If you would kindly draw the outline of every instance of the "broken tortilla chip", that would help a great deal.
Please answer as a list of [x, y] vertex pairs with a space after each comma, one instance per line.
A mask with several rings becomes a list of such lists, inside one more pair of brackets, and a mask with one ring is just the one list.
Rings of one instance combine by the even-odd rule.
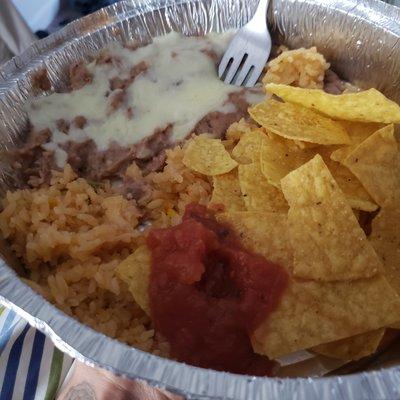
[[350, 144], [350, 139], [346, 131], [341, 124], [300, 105], [284, 103], [271, 99], [248, 109], [249, 113], [253, 119], [267, 130], [285, 138], [326, 145], [341, 144]]
[[292, 270], [293, 260], [293, 256], [291, 246], [288, 240], [283, 240], [287, 237], [288, 225], [286, 213], [270, 212], [257, 212], [245, 211], [243, 212], [229, 212], [216, 215], [218, 222], [227, 224], [232, 227], [237, 234], [244, 246], [249, 250], [262, 255], [269, 261], [282, 266], [288, 270]]
[[251, 163], [253, 164], [239, 165], [238, 170], [238, 176], [240, 188], [242, 193], [245, 205], [248, 211], [285, 211], [289, 208], [285, 200], [281, 191], [269, 183], [262, 173], [261, 168], [259, 163]]
[[393, 125], [388, 125], [373, 134], [355, 148], [347, 157], [344, 161], [344, 165], [357, 177], [378, 205], [383, 205], [389, 198], [394, 198], [400, 187], [400, 156], [397, 142], [394, 136], [394, 129]]
[[151, 268], [151, 256], [147, 246], [144, 245], [137, 248], [134, 253], [129, 256], [119, 264], [116, 270], [117, 276], [126, 283], [134, 299], [147, 315], [151, 315], [150, 311], [149, 296], [148, 292]]
[[342, 163], [347, 157], [359, 144], [365, 140], [375, 132], [383, 127], [383, 125], [378, 123], [367, 123], [359, 122], [343, 121], [339, 121], [346, 130], [351, 140], [351, 144], [342, 146], [331, 153], [331, 160]]
[[243, 134], [239, 141], [232, 151], [232, 156], [235, 160], [241, 164], [249, 164], [255, 162], [259, 162], [260, 156], [261, 143], [267, 136], [265, 132], [260, 128], [256, 130], [252, 130]]
[[280, 182], [283, 177], [309, 160], [315, 155], [314, 149], [300, 149], [292, 140], [285, 139], [273, 134], [268, 134], [261, 143], [261, 151], [260, 158], [261, 170], [264, 176], [267, 178], [268, 182], [278, 188], [280, 188]]
[[355, 176], [346, 168], [340, 165], [337, 165], [336, 168], [329, 166], [332, 175], [345, 196], [346, 199], [351, 208], [355, 210], [359, 210], [368, 212], [372, 212], [378, 210], [378, 205], [374, 202], [368, 193]]
[[262, 173], [267, 178], [268, 182], [278, 188], [280, 188], [280, 180], [293, 170], [299, 167], [318, 154], [322, 156], [330, 171], [334, 178], [345, 195], [348, 202], [351, 208], [371, 212], [376, 210], [378, 206], [373, 201], [368, 193], [359, 181], [351, 172], [348, 168], [334, 161], [330, 158], [332, 152], [331, 147], [325, 146], [308, 147], [301, 149], [292, 140], [285, 139], [271, 133], [268, 133], [261, 143], [260, 165]]
[[215, 176], [213, 178], [213, 189], [212, 196], [210, 202], [210, 207], [221, 205], [224, 207], [224, 211], [245, 211], [245, 206], [243, 198], [239, 184], [239, 182], [236, 169], [226, 174]]
[[294, 253], [294, 265], [293, 272], [296, 277], [326, 281], [351, 280], [370, 277], [376, 274], [381, 267], [381, 262], [366, 237], [344, 195], [333, 178], [328, 168], [320, 155], [316, 155], [313, 159], [289, 174], [281, 182], [283, 193], [290, 206], [288, 214], [290, 238]]
[[279, 97], [287, 102], [299, 105], [319, 112], [331, 118], [352, 121], [387, 123], [400, 123], [400, 106], [387, 98], [380, 92], [374, 88], [363, 91], [351, 93], [345, 93], [338, 95], [329, 94], [319, 89], [306, 89], [279, 84], [270, 83], [265, 86], [266, 91]]
[[400, 321], [397, 322], [389, 325], [389, 328], [396, 329], [396, 330], [400, 330]]
[[220, 175], [229, 172], [237, 166], [237, 162], [233, 160], [221, 141], [222, 140], [210, 138], [205, 135], [200, 135], [192, 138], [185, 150], [185, 153], [183, 159], [183, 164], [187, 167], [197, 172], [207, 176], [211, 176]]
[[354, 174], [346, 167], [340, 163], [332, 160], [330, 151], [325, 148], [318, 150], [333, 177], [345, 196], [348, 203], [353, 210], [360, 210], [370, 212], [376, 211], [378, 207], [369, 194]]
[[260, 129], [256, 124], [243, 118], [238, 121], [239, 122], [234, 122], [234, 123], [230, 125], [226, 132], [226, 139], [235, 142], [239, 141], [245, 134]]
[[372, 354], [376, 351], [382, 339], [385, 332], [384, 327], [376, 330], [364, 333], [347, 338], [342, 339], [334, 342], [322, 344], [312, 348], [311, 350], [316, 353], [329, 357], [339, 359], [346, 361], [355, 361]]
[[294, 279], [284, 293], [279, 306], [255, 331], [251, 337], [253, 348], [257, 353], [266, 355], [270, 358], [274, 359], [299, 350], [311, 348], [320, 344], [336, 341], [387, 326], [398, 320], [400, 304], [400, 299], [383, 276], [379, 274], [374, 277], [352, 281], [332, 282], [301, 281]]
[[350, 146], [344, 146], [335, 150], [331, 153], [331, 159], [336, 162], [343, 163], [343, 162], [354, 149], [357, 146], [348, 145]]
[[[400, 295], [400, 211], [399, 202], [390, 202], [390, 200], [382, 206], [378, 215], [373, 219], [371, 227], [371, 233], [369, 238], [370, 242], [381, 259], [383, 264], [383, 268], [384, 274], [395, 291]], [[400, 311], [399, 313], [399, 322], [400, 320]]]

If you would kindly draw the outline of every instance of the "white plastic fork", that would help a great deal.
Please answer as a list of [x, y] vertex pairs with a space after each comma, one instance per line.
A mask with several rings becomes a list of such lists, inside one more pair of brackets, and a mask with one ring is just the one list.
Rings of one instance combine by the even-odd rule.
[[269, 0], [260, 0], [256, 11], [254, 15], [248, 23], [238, 31], [230, 43], [218, 67], [218, 75], [225, 83], [240, 86], [251, 87], [255, 85], [270, 55], [272, 42], [267, 23], [267, 12]]

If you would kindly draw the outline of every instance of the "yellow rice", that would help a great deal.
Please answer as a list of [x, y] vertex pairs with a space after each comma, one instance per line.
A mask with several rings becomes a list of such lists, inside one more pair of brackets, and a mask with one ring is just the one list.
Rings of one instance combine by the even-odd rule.
[[38, 189], [28, 189], [9, 192], [3, 202], [3, 210], [0, 216], [0, 229], [4, 237], [8, 239], [14, 252], [29, 270], [29, 278], [27, 282], [47, 299], [68, 314], [97, 330], [141, 349], [163, 355], [168, 355], [167, 343], [155, 335], [151, 322], [134, 301], [125, 284], [115, 274], [116, 267], [125, 258], [144, 240], [143, 234], [138, 228], [138, 217], [145, 212], [154, 226], [166, 226], [179, 222], [186, 204], [194, 201], [207, 205], [211, 189], [210, 183], [185, 167], [182, 163], [183, 150], [178, 147], [168, 152], [167, 164], [163, 172], [151, 174], [143, 178], [135, 164], [129, 167], [126, 173], [151, 184], [151, 196], [147, 204], [137, 205], [134, 200], [126, 200], [123, 196], [114, 193], [109, 185], [96, 190], [85, 180], [76, 176], [68, 164], [62, 173], [54, 171], [51, 186]]
[[283, 51], [279, 56], [272, 60], [267, 65], [267, 71], [263, 79], [263, 83], [278, 83], [313, 89], [316, 88], [322, 89], [325, 72], [330, 66], [326, 61], [323, 55], [317, 52], [316, 46], [308, 49], [303, 48], [287, 51]]

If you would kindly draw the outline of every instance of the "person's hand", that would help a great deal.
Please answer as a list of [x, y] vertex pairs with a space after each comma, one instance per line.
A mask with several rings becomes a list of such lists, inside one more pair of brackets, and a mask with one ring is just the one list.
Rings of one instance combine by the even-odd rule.
[[118, 377], [105, 370], [96, 368], [89, 367], [82, 363], [75, 361], [68, 377], [57, 396], [57, 400], [183, 400], [182, 397], [173, 395], [163, 390], [153, 388], [145, 382]]

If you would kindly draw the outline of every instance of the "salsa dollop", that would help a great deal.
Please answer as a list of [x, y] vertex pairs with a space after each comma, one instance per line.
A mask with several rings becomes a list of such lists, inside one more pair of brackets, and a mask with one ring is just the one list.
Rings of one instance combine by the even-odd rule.
[[265, 357], [254, 353], [249, 336], [268, 316], [278, 305], [283, 292], [288, 283], [288, 274], [284, 268], [268, 261], [260, 255], [246, 250], [231, 228], [216, 221], [212, 212], [203, 206], [196, 204], [189, 204], [186, 208], [182, 222], [178, 225], [170, 228], [151, 230], [146, 241], [151, 252], [152, 262], [149, 291], [151, 313], [155, 329], [163, 335], [171, 345], [171, 355], [178, 360], [200, 367], [252, 375], [271, 375], [273, 368], [276, 364]]

